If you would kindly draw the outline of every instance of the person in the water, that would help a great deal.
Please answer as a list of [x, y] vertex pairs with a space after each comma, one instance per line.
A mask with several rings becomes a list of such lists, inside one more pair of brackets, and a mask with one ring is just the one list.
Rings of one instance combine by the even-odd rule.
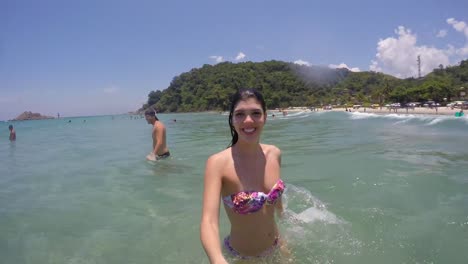
[[[222, 247], [227, 256], [243, 259], [254, 258], [260, 258], [277, 254], [281, 245], [280, 235], [275, 219], [275, 211], [280, 215], [283, 209], [281, 198], [285, 186], [280, 177], [281, 157], [281, 150], [273, 145], [260, 144], [260, 137], [267, 118], [266, 107], [263, 97], [259, 92], [253, 89], [244, 89], [237, 92], [232, 98], [228, 122], [231, 130], [232, 140], [228, 148], [209, 157], [207, 161], [204, 179], [203, 208], [200, 229], [201, 242], [211, 263], [227, 263]], [[230, 232], [221, 244], [219, 237], [219, 219], [220, 201], [222, 201], [231, 225]]]
[[9, 129], [10, 133], [9, 138], [10, 141], [16, 141], [16, 132], [14, 128], [13, 129], [13, 125], [9, 125]]
[[148, 160], [154, 161], [170, 157], [170, 153], [166, 141], [166, 128], [164, 124], [158, 119], [154, 110], [147, 110], [145, 113], [145, 118], [149, 124], [153, 125], [152, 134], [153, 143], [152, 146], [152, 152], [145, 157]]

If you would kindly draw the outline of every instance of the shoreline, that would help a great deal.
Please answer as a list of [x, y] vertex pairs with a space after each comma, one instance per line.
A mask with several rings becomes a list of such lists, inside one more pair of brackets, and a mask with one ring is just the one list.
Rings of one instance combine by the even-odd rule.
[[[382, 109], [378, 108], [372, 109], [374, 108], [362, 108], [357, 109], [348, 109], [352, 112], [367, 113], [386, 114], [409, 115], [436, 115], [455, 116], [455, 113], [459, 112], [462, 109], [453, 109], [445, 107], [432, 108], [422, 107], [416, 107], [412, 109], [403, 108], [395, 109], [387, 109], [386, 107], [382, 107]], [[332, 109], [335, 111], [346, 111], [342, 107], [337, 109]]]
[[[401, 108], [397, 109], [389, 109], [385, 107], [379, 108], [369, 108], [361, 107], [358, 109], [347, 108], [349, 112], [369, 113], [382, 114], [386, 114], [409, 115], [434, 115], [455, 116], [455, 113], [459, 112], [462, 109], [455, 108], [453, 109], [445, 107], [432, 108], [422, 107], [416, 107], [412, 109]], [[346, 112], [346, 108], [334, 108], [330, 110], [326, 110], [317, 108], [313, 111], [306, 107], [297, 107], [289, 109], [283, 109], [289, 113], [305, 111], [308, 112], [323, 112], [327, 111], [342, 112]], [[270, 109], [267, 111], [281, 113], [278, 109]]]

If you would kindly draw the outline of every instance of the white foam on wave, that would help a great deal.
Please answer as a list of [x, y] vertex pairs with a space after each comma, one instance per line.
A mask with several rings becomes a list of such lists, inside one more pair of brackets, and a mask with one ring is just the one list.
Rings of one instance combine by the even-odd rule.
[[461, 120], [465, 119], [463, 120], [468, 123], [468, 119], [464, 117], [446, 116], [436, 116], [438, 117], [430, 116], [426, 116], [426, 119], [422, 119], [430, 122], [425, 125], [431, 126], [448, 120], [454, 120], [456, 121]]
[[385, 114], [367, 113], [359, 112], [352, 112], [348, 114], [350, 114], [350, 118], [354, 120], [361, 119], [377, 118], [392, 119], [404, 120], [409, 119], [417, 118], [417, 116], [411, 114], [405, 115], [407, 114], [397, 114], [393, 113]]
[[315, 115], [321, 115], [331, 113], [333, 113], [333, 111], [314, 111], [310, 113], [313, 113]]
[[354, 120], [364, 119], [375, 118], [394, 119], [401, 120], [408, 120], [416, 118], [418, 118], [414, 115], [410, 114], [406, 115], [392, 113], [388, 114], [381, 114], [369, 113], [355, 112], [351, 112], [350, 114], [350, 118]]
[[282, 115], [282, 113], [280, 113], [277, 115], [275, 116], [279, 119], [292, 119], [305, 118], [310, 116], [314, 113], [313, 112], [305, 111], [301, 111], [299, 112], [295, 112], [289, 113], [285, 116]]
[[427, 124], [425, 125], [434, 125], [446, 120], [448, 119], [445, 118], [436, 118], [434, 119]]
[[451, 116], [450, 115], [450, 119], [454, 119], [458, 121], [461, 121], [467, 124], [468, 124], [468, 115], [466, 114], [461, 117]]
[[408, 120], [418, 118], [416, 115], [408, 114], [396, 114], [392, 113], [394, 114], [387, 114], [382, 116], [385, 118], [395, 119], [404, 120]]
[[296, 112], [288, 112], [287, 116], [292, 116], [290, 117], [301, 115], [305, 113], [304, 111], [300, 111]]
[[461, 119], [468, 123], [468, 117], [461, 117], [463, 118], [453, 116], [443, 115], [425, 115], [403, 114], [394, 114], [396, 113], [384, 114], [366, 113], [358, 112], [350, 112], [350, 119], [354, 120], [358, 120], [374, 118], [390, 119], [395, 120], [399, 120], [393, 124], [396, 124], [394, 125], [403, 124], [413, 120], [421, 121], [425, 123], [424, 125], [430, 126], [444, 122], [448, 120], [456, 120]]
[[350, 118], [350, 119], [355, 120], [366, 119], [379, 117], [379, 115], [372, 113], [367, 113], [355, 112], [351, 112], [350, 114], [349, 112]]
[[300, 115], [294, 116], [294, 118], [306, 118], [311, 116], [315, 114], [312, 112], [302, 112], [302, 114]]
[[300, 112], [287, 112], [289, 113], [285, 116], [284, 116], [281, 114], [280, 116], [286, 119], [292, 118], [296, 118], [300, 116], [302, 116], [306, 114], [307, 114], [307, 113], [303, 111], [298, 111]]

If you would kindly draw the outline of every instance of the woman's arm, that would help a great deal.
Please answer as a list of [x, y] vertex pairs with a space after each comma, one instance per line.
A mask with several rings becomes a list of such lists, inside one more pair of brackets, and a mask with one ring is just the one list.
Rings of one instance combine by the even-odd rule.
[[204, 182], [203, 205], [201, 222], [200, 227], [200, 238], [205, 251], [211, 263], [227, 263], [222, 254], [219, 236], [219, 218], [220, 202], [221, 184], [222, 186], [221, 170], [216, 156], [211, 156], [206, 163]]

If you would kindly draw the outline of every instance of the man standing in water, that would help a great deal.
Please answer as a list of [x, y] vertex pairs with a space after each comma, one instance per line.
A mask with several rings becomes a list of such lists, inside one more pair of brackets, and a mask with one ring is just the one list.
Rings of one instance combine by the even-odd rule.
[[10, 134], [9, 139], [11, 141], [15, 141], [16, 139], [16, 133], [12, 125], [9, 125]]
[[164, 124], [158, 119], [154, 110], [147, 110], [145, 113], [145, 118], [149, 124], [153, 125], [152, 133], [153, 145], [153, 149], [150, 154], [146, 156], [146, 159], [154, 161], [166, 158], [170, 156], [170, 153], [166, 143], [166, 128]]

